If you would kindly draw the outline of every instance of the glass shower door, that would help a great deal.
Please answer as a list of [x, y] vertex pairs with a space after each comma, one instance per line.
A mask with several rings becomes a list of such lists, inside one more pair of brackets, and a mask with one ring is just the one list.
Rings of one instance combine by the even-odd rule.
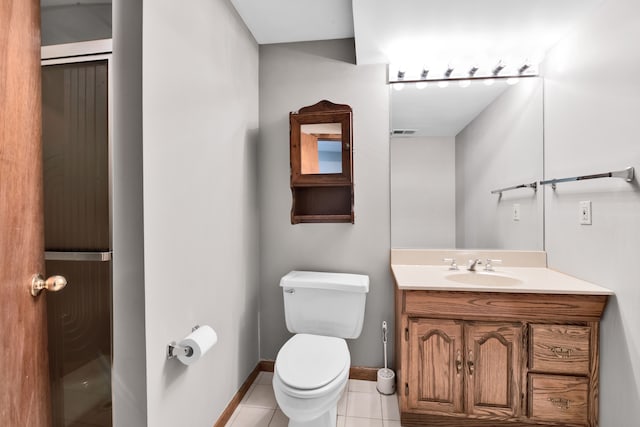
[[60, 274], [67, 278], [68, 286], [60, 293], [47, 295], [50, 373], [53, 417], [54, 427], [108, 427], [112, 425], [111, 398], [112, 287], [110, 205], [109, 121], [108, 106], [108, 59], [86, 60], [75, 58], [71, 62], [42, 66], [43, 141], [46, 275]]

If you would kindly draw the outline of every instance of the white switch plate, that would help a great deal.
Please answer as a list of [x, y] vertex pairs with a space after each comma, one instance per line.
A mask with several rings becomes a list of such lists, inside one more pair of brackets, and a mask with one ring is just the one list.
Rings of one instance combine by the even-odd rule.
[[579, 224], [584, 225], [592, 225], [592, 212], [591, 201], [579, 201]]
[[514, 221], [519, 221], [520, 219], [520, 205], [518, 204], [513, 204], [512, 215], [513, 222]]

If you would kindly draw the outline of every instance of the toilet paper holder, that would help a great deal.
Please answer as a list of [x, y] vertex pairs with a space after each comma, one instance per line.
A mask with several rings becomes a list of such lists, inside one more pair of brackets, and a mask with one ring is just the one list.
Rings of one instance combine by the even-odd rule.
[[[182, 346], [178, 345], [176, 341], [172, 341], [171, 343], [167, 345], [167, 360], [178, 358], [176, 357], [183, 355], [188, 357], [193, 355], [193, 349], [189, 346]], [[191, 329], [192, 333], [201, 327], [197, 325]]]

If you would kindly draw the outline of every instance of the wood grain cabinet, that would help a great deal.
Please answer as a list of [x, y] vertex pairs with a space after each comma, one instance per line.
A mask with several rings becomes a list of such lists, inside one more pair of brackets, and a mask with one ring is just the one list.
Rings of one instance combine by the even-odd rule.
[[607, 296], [516, 294], [501, 293], [401, 290], [396, 288], [396, 354], [398, 377], [398, 393], [402, 425], [459, 426], [571, 426], [596, 427], [598, 423], [598, 323], [606, 302]]
[[292, 196], [291, 223], [354, 222], [354, 208], [353, 161], [352, 110], [350, 106], [345, 104], [335, 104], [325, 99], [316, 104], [302, 108], [297, 112], [290, 113], [290, 184]]
[[408, 321], [408, 340], [409, 361], [406, 388], [409, 407], [435, 412], [443, 412], [512, 416], [519, 412], [520, 384], [520, 350], [522, 346], [522, 328], [521, 324], [499, 323], [482, 324], [452, 320], [446, 320], [415, 318]]

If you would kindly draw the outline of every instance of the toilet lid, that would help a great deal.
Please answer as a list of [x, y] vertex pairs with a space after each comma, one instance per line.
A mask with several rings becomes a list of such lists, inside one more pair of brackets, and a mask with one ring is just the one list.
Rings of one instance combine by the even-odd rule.
[[279, 378], [290, 387], [303, 390], [310, 390], [319, 388], [329, 383], [348, 367], [350, 360], [348, 348], [344, 339], [339, 338], [304, 334], [297, 334], [286, 342], [277, 355], [275, 366]]

